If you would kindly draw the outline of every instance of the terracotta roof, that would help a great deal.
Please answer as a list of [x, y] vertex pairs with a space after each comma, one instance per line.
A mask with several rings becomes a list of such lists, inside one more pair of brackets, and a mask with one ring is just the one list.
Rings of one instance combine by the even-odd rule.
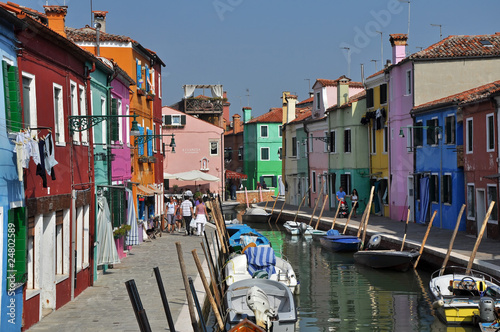
[[500, 56], [500, 33], [496, 33], [492, 35], [460, 35], [450, 36], [424, 49], [409, 56], [410, 59], [424, 59], [447, 58], [474, 57], [496, 56]]
[[452, 95], [439, 99], [416, 106], [412, 109], [411, 113], [419, 112], [449, 105], [460, 105], [469, 103], [481, 100], [489, 97], [495, 94], [500, 94], [500, 80], [490, 83], [471, 89]]
[[[65, 28], [68, 39], [69, 39], [76, 43], [79, 42], [96, 42], [96, 29], [87, 26], [79, 29], [68, 27]], [[110, 34], [101, 31], [100, 34], [99, 39], [101, 42], [106, 41], [114, 41], [118, 42], [127, 43], [125, 42], [138, 43], [131, 38], [127, 36]]]
[[43, 6], [46, 12], [53, 13], [62, 14], [66, 14], [67, 12], [67, 6]]
[[322, 84], [324, 86], [337, 86], [340, 80], [343, 79], [348, 79], [349, 81], [349, 86], [352, 87], [358, 87], [363, 88], [363, 84], [360, 82], [354, 82], [352, 81], [344, 75], [343, 75], [337, 79], [333, 80], [329, 79], [317, 79], [316, 82], [318, 82]]
[[107, 11], [92, 11], [93, 14], [94, 12], [94, 16], [97, 17], [106, 17], [106, 14], [109, 12]]
[[6, 10], [16, 14], [16, 17], [20, 15], [25, 14], [29, 16], [33, 19], [38, 21], [46, 25], [48, 23], [46, 14], [30, 8], [8, 1], [7, 3], [0, 3], [0, 7], [1, 6]]
[[356, 102], [362, 99], [366, 98], [366, 90], [362, 90], [362, 91], [350, 97], [347, 103], [345, 103], [339, 106], [335, 105], [328, 108], [327, 111], [328, 112], [338, 109], [349, 107], [351, 106], [353, 102]]
[[386, 68], [382, 69], [379, 71], [367, 77], [366, 79], [371, 79], [369, 78], [375, 77], [383, 73], [386, 69], [384, 69]]
[[282, 115], [283, 111], [282, 108], [271, 108], [270, 111], [247, 122], [248, 123], [277, 123], [275, 122], [282, 123], [282, 120], [283, 122]]
[[314, 101], [314, 97], [310, 97], [310, 98], [304, 100], [296, 104], [299, 105], [313, 102]]
[[299, 113], [296, 118], [292, 121], [290, 123], [300, 122], [307, 119], [308, 118], [312, 116], [312, 110], [309, 108], [307, 108], [307, 109]]

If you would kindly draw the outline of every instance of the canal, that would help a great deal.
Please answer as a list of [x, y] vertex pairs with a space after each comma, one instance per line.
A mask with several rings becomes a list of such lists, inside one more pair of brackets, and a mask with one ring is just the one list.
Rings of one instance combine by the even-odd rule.
[[258, 230], [270, 240], [277, 255], [285, 256], [292, 264], [300, 282], [301, 292], [295, 297], [298, 313], [297, 331], [435, 331], [459, 332], [480, 331], [476, 328], [447, 327], [434, 317], [429, 296], [428, 285], [431, 271], [412, 270], [405, 273], [372, 269], [354, 263], [352, 253], [335, 253], [321, 247], [319, 242], [310, 238], [287, 235], [281, 225], [273, 225], [272, 231], [268, 224], [250, 224], [250, 226]]

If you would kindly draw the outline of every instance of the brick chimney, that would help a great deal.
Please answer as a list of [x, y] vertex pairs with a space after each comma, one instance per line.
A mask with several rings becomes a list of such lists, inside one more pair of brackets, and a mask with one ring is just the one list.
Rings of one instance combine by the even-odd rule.
[[[91, 12], [94, 14], [94, 23], [98, 23], [102, 26], [100, 26], [100, 31], [104, 33], [106, 32], [106, 14], [109, 12], [107, 11], [95, 11]], [[95, 26], [94, 27], [95, 29]]]
[[235, 114], [234, 116], [233, 114], [233, 133], [236, 134], [242, 131], [241, 117], [239, 114]]
[[225, 91], [223, 91], [223, 117], [228, 123], [230, 120], [230, 102], [228, 102], [227, 96], [227, 92]]
[[406, 57], [406, 48], [407, 44], [408, 36], [407, 34], [390, 34], [390, 41], [392, 48], [392, 63], [395, 64], [399, 63], [402, 60]]
[[58, 6], [52, 5], [54, 6], [43, 6], [48, 20], [48, 24], [49, 28], [53, 30], [66, 38], [65, 25], [65, 18], [67, 14], [67, 6]]

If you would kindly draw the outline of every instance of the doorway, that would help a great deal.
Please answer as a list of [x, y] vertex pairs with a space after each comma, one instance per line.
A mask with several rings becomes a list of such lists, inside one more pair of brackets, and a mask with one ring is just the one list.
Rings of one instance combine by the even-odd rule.
[[[485, 190], [483, 189], [477, 189], [476, 192], [476, 219], [477, 231], [477, 235], [479, 235], [486, 213], [486, 203]], [[482, 236], [487, 238], [487, 230], [486, 228], [484, 235]]]
[[[408, 187], [407, 194], [407, 200], [408, 206], [410, 210], [410, 217], [409, 221], [414, 223], [415, 219], [414, 215], [415, 217], [414, 210], [415, 212], [414, 189], [414, 180], [413, 176], [408, 176], [407, 181], [407, 189]], [[406, 206], [404, 208], [406, 211]]]

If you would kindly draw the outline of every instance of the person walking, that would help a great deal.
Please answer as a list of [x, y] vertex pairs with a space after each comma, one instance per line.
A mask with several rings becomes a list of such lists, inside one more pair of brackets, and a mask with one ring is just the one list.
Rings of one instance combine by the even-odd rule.
[[182, 227], [182, 213], [180, 205], [181, 203], [179, 199], [175, 197], [175, 201], [177, 206], [175, 214], [176, 227], [178, 232], [180, 232]]
[[185, 195], [187, 196], [184, 196], [184, 201], [181, 203], [180, 208], [181, 209], [183, 218], [185, 222], [186, 231], [186, 235], [193, 235], [193, 232], [190, 226], [194, 212], [193, 214], [193, 205], [191, 201], [189, 200], [189, 196]]
[[175, 226], [175, 213], [177, 206], [172, 196], [171, 196], [168, 203], [167, 204], [167, 232], [173, 233]]
[[357, 215], [358, 199], [359, 199], [357, 190], [355, 189], [353, 189], [351, 197], [351, 201], [353, 212], [353, 217], [356, 217]]
[[199, 202], [196, 207], [195, 218], [196, 223], [197, 233], [198, 236], [202, 236], [204, 232], [206, 222], [207, 222], [206, 214], [207, 210], [203, 199], [200, 195], [199, 200]]

